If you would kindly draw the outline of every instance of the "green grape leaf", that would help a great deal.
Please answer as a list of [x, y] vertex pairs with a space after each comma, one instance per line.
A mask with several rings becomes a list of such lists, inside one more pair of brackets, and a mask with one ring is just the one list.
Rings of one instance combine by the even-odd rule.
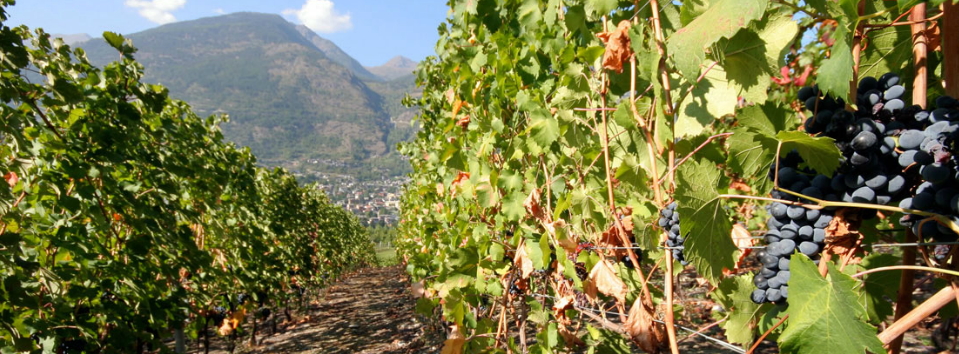
[[538, 0], [525, 0], [519, 9], [519, 17], [522, 24], [526, 27], [535, 27], [538, 22], [542, 20], [543, 16]]
[[737, 116], [737, 122], [739, 126], [754, 132], [762, 134], [769, 138], [773, 138], [781, 131], [790, 129], [796, 124], [790, 124], [794, 119], [787, 117], [785, 109], [774, 103], [768, 102], [762, 105], [755, 105], [744, 108]]
[[768, 2], [761, 0], [718, 0], [707, 10], [686, 26], [673, 34], [667, 41], [669, 52], [672, 56], [680, 73], [690, 81], [699, 76], [700, 64], [704, 63], [707, 48], [722, 38], [730, 38], [751, 22], [762, 18]]
[[839, 166], [841, 154], [835, 144], [833, 139], [828, 137], [813, 137], [803, 132], [797, 131], [781, 131], [776, 136], [783, 145], [782, 152], [784, 154], [794, 149], [798, 151], [805, 163], [818, 172], [827, 176], [831, 176]]
[[618, 6], [618, 0], [587, 0], [585, 6], [588, 13], [597, 17], [606, 15]]
[[678, 112], [679, 117], [676, 123], [676, 137], [687, 137], [699, 135], [718, 118], [735, 112], [740, 90], [726, 78], [726, 72], [720, 65], [713, 66], [712, 61], [704, 64], [712, 68], [694, 88], [691, 95], [684, 101]]
[[790, 13], [781, 13], [764, 18], [758, 25], [758, 30], [743, 30], [728, 40], [721, 40], [718, 45], [722, 49], [723, 57], [722, 64], [726, 72], [727, 80], [739, 89], [739, 95], [749, 102], [762, 102], [767, 100], [767, 91], [771, 82], [768, 77], [777, 73], [798, 31], [798, 25], [792, 18]]
[[526, 212], [523, 204], [525, 197], [520, 189], [509, 194], [507, 198], [503, 200], [502, 209], [502, 213], [509, 221], [516, 221], [524, 217]]
[[[895, 270], [891, 271], [885, 271], [869, 274], [863, 277], [864, 291], [859, 293], [859, 301], [866, 309], [868, 317], [872, 323], [878, 323], [894, 314], [892, 304], [885, 298], [896, 298], [902, 271]], [[845, 273], [854, 274], [860, 271], [899, 264], [902, 259], [891, 254], [883, 254], [875, 253], [863, 258], [862, 263], [846, 268]]]
[[740, 174], [741, 177], [747, 178], [751, 177], [757, 180], [762, 188], [757, 193], [764, 194], [771, 186], [771, 181], [768, 180], [767, 173], [774, 162], [775, 158], [775, 151], [778, 144], [777, 140], [768, 137], [762, 134], [755, 133], [746, 129], [739, 128], [734, 131], [732, 136], [727, 140], [729, 148], [727, 163], [732, 170]]
[[859, 286], [859, 282], [837, 270], [832, 263], [827, 264], [828, 274], [824, 279], [820, 274], [818, 268], [808, 257], [798, 254], [793, 256], [790, 265], [791, 277], [788, 283], [790, 294], [789, 300], [790, 305], [786, 312], [789, 316], [788, 324], [780, 337], [780, 347], [783, 352], [798, 353], [861, 353], [868, 350], [874, 353], [881, 353], [885, 351], [876, 334], [876, 328], [862, 321], [867, 312], [858, 299], [855, 289]]
[[840, 23], [831, 37], [836, 40], [831, 49], [831, 56], [823, 61], [820, 66], [817, 78], [817, 84], [822, 91], [834, 97], [846, 99], [849, 93], [850, 88], [849, 84], [853, 79], [853, 69], [854, 63], [850, 45], [852, 35], [850, 30]]
[[733, 244], [730, 234], [732, 226], [725, 207], [716, 190], [719, 186], [721, 171], [708, 161], [689, 160], [679, 168], [676, 196], [680, 218], [681, 235], [685, 235], [685, 256], [696, 268], [698, 272], [713, 283], [717, 283], [722, 277], [723, 268], [730, 269], [734, 267], [737, 254], [741, 251]]
[[710, 297], [725, 308], [729, 313], [729, 318], [720, 325], [725, 331], [725, 335], [731, 343], [748, 344], [753, 342], [759, 314], [767, 312], [773, 305], [769, 304], [758, 305], [751, 300], [751, 293], [756, 289], [752, 281], [753, 273], [748, 273], [721, 281], [717, 291], [710, 292]]
[[537, 154], [550, 149], [548, 148], [560, 137], [560, 128], [557, 120], [549, 116], [548, 112], [542, 109], [530, 113], [532, 116], [532, 122], [530, 126], [532, 139], [528, 140], [532, 153]]
[[912, 64], [912, 49], [911, 32], [909, 26], [891, 26], [869, 32], [869, 45], [862, 49], [859, 78], [869, 76], [878, 77], [889, 72], [895, 72], [899, 74], [902, 82], [912, 82], [913, 75]]

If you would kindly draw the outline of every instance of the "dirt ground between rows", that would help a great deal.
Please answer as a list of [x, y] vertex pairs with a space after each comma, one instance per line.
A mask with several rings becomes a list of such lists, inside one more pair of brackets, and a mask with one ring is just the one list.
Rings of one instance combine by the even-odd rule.
[[[270, 322], [258, 324], [257, 345], [249, 345], [249, 320], [245, 329], [247, 336], [237, 339], [234, 353], [320, 353], [341, 354], [350, 353], [373, 354], [440, 353], [446, 334], [435, 322], [414, 313], [415, 301], [411, 296], [408, 279], [401, 266], [362, 269], [346, 277], [331, 287], [322, 291], [303, 312], [294, 315], [294, 322], [286, 322], [282, 313], [278, 318], [277, 333], [272, 333]], [[680, 351], [684, 353], [737, 353], [695, 336], [680, 342]], [[907, 337], [902, 353], [940, 353], [932, 347], [925, 344], [919, 339], [928, 335], [928, 330], [913, 330]], [[214, 336], [211, 340], [210, 353], [219, 354], [229, 353], [227, 340]], [[758, 353], [773, 353], [778, 352], [773, 342], [765, 342]], [[187, 349], [190, 354], [204, 353], [203, 346], [191, 341]], [[720, 330], [713, 328], [704, 333], [715, 338], [722, 338]], [[678, 338], [684, 338], [691, 333], [678, 330]]]
[[[423, 318], [414, 314], [415, 301], [411, 298], [408, 280], [400, 266], [362, 269], [350, 275], [333, 286], [322, 291], [320, 298], [310, 304], [305, 312], [297, 315], [291, 324], [280, 319], [277, 334], [271, 334], [270, 323], [257, 325], [262, 329], [257, 331], [258, 346], [249, 346], [249, 336], [237, 340], [235, 353], [328, 353], [332, 354], [359, 353], [403, 354], [408, 353], [439, 353], [445, 334], [430, 333]], [[226, 339], [216, 338], [211, 341], [211, 354], [229, 353]], [[201, 344], [198, 348], [195, 342], [190, 342], [189, 353], [205, 353]]]

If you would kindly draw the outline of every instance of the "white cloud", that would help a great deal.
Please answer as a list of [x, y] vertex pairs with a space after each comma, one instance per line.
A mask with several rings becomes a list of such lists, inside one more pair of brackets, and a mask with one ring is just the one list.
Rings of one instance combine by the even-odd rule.
[[183, 7], [186, 3], [186, 0], [126, 0], [124, 4], [128, 7], [139, 9], [139, 14], [152, 22], [160, 24], [164, 24], [177, 21], [171, 12]]
[[351, 29], [352, 28], [351, 17], [349, 13], [345, 14], [338, 13], [334, 8], [334, 3], [329, 0], [306, 0], [301, 9], [287, 9], [282, 12], [287, 15], [294, 15], [300, 22], [314, 31], [322, 33], [329, 33]]
[[213, 10], [214, 13], [219, 14], [226, 14], [226, 11], [224, 9], [220, 8], [217, 8]]

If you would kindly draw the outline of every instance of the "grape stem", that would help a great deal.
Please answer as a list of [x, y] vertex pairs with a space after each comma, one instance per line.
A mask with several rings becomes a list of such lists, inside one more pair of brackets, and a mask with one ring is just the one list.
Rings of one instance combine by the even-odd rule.
[[880, 267], [863, 271], [851, 276], [855, 278], [861, 277], [865, 275], [879, 272], [883, 271], [900, 270], [915, 270], [933, 272], [941, 273], [955, 276], [959, 276], [959, 271], [955, 271], [946, 269], [937, 268], [921, 266], [909, 265], [899, 265], [895, 266], [890, 266]]
[[[721, 137], [727, 137], [732, 135], [735, 133], [730, 132], [718, 134], [711, 136], [705, 141], [699, 145], [699, 146], [684, 157], [678, 162], [667, 172], [665, 176], [669, 176], [685, 162], [696, 153], [698, 152], [715, 139]], [[656, 181], [657, 184], [661, 184], [666, 178]]]
[[771, 332], [784, 323], [786, 319], [790, 316], [788, 314], [782, 317], [775, 325], [770, 328], [760, 337], [756, 341], [750, 349], [745, 354], [753, 354], [757, 348], [761, 343]]

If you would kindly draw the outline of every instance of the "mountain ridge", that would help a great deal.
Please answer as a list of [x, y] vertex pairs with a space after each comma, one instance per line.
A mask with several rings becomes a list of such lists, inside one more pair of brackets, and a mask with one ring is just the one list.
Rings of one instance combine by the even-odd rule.
[[[223, 125], [224, 136], [237, 144], [250, 147], [262, 160], [336, 159], [357, 161], [390, 153], [387, 137], [392, 127], [389, 116], [384, 110], [382, 97], [367, 86], [361, 77], [326, 54], [296, 26], [278, 15], [242, 12], [168, 24], [127, 36], [139, 50], [134, 56], [145, 66], [145, 82], [156, 82], [168, 87], [172, 97], [183, 99], [204, 115], [222, 111], [231, 115], [231, 121]], [[116, 59], [116, 52], [102, 41], [90, 41], [82, 45], [93, 64], [102, 65]]]
[[368, 71], [382, 78], [386, 81], [390, 81], [398, 79], [408, 75], [413, 75], [413, 71], [416, 69], [417, 63], [414, 61], [401, 55], [399, 55], [392, 58], [382, 65], [373, 67], [365, 67]]

